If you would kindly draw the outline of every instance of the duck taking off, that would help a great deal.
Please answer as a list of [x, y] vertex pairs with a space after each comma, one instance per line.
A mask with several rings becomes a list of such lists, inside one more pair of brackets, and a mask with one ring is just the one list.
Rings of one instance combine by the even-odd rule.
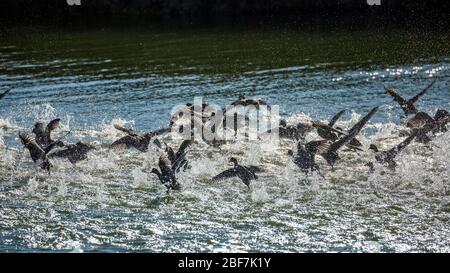
[[50, 145], [55, 142], [51, 137], [51, 132], [60, 127], [60, 121], [62, 121], [58, 118], [49, 122], [45, 128], [44, 130], [44, 124], [41, 122], [37, 122], [34, 126], [33, 130], [31, 131], [35, 134], [36, 138], [35, 139], [38, 144], [44, 149]]
[[264, 171], [260, 168], [256, 166], [244, 166], [239, 164], [236, 158], [232, 157], [228, 161], [233, 163], [233, 168], [227, 170], [217, 175], [212, 179], [215, 180], [220, 180], [229, 178], [236, 177], [240, 178], [245, 185], [250, 189], [250, 184], [251, 180], [255, 180], [258, 179], [257, 172], [262, 172]]
[[[300, 122], [295, 125], [288, 125], [286, 120], [282, 119], [279, 121], [279, 125], [277, 128], [279, 137], [283, 139], [289, 139], [297, 141], [302, 140], [305, 138], [306, 134], [312, 131], [314, 127], [310, 125], [312, 124], [304, 123]], [[260, 135], [261, 136], [267, 135], [273, 132], [276, 129], [270, 129]]]
[[161, 155], [158, 162], [159, 170], [155, 168], [151, 169], [151, 173], [156, 174], [161, 183], [166, 187], [168, 192], [171, 190], [180, 190], [182, 186], [178, 183], [175, 175], [176, 171], [175, 172], [176, 167], [166, 155]]
[[[148, 147], [150, 142], [153, 137], [158, 136], [162, 134], [170, 132], [171, 128], [164, 128], [156, 131], [145, 133], [135, 131], [131, 129], [125, 128], [119, 125], [115, 124], [114, 128], [127, 134], [127, 135], [112, 143], [111, 146], [113, 148], [122, 147], [129, 148], [133, 147], [142, 152], [148, 151]], [[162, 148], [159, 140], [155, 139], [154, 142], [159, 148]]]
[[307, 174], [314, 171], [319, 171], [320, 169], [315, 160], [315, 155], [320, 155], [326, 160], [329, 165], [333, 167], [335, 162], [340, 159], [337, 151], [343, 146], [349, 143], [362, 129], [365, 125], [370, 119], [377, 111], [379, 107], [375, 107], [365, 116], [359, 121], [349, 130], [347, 135], [342, 136], [341, 138], [334, 142], [328, 140], [310, 141], [304, 145], [299, 142], [297, 145], [297, 153], [295, 156], [292, 150], [287, 153], [294, 157], [294, 163], [299, 167], [301, 171]]
[[40, 165], [41, 168], [50, 172], [50, 167], [52, 166], [48, 159], [47, 155], [57, 144], [58, 146], [58, 142], [55, 142], [50, 145], [44, 149], [36, 142], [36, 140], [29, 136], [25, 134], [19, 133], [19, 137], [22, 143], [29, 151], [31, 158], [35, 163], [39, 161], [43, 162]]
[[393, 98], [400, 106], [404, 112], [406, 116], [418, 113], [418, 111], [414, 104], [433, 86], [436, 81], [435, 79], [431, 84], [430, 84], [424, 89], [413, 97], [411, 99], [407, 100], [400, 96], [395, 90], [388, 88], [385, 87], [385, 93], [388, 94], [393, 97]]
[[184, 140], [180, 145], [177, 152], [175, 153], [173, 149], [165, 143], [166, 148], [165, 150], [167, 154], [172, 166], [173, 166], [172, 170], [176, 173], [178, 173], [182, 167], [184, 172], [186, 169], [190, 169], [191, 167], [187, 159], [186, 160], [187, 149], [191, 146], [194, 141], [192, 140]]
[[431, 141], [431, 137], [427, 135], [431, 132], [433, 135], [439, 132], [446, 132], [447, 130], [446, 126], [450, 121], [450, 114], [446, 110], [438, 109], [434, 117], [432, 117], [428, 114], [424, 112], [419, 112], [415, 115], [407, 122], [406, 126], [412, 130], [412, 134], [416, 134], [416, 141], [423, 143], [427, 143]]
[[[334, 128], [334, 126], [337, 121], [342, 115], [346, 110], [341, 110], [332, 117], [327, 125], [321, 122], [314, 121], [313, 123], [313, 127], [317, 128], [317, 132], [319, 136], [326, 140], [331, 140], [329, 141], [335, 142], [339, 137], [339, 136], [347, 134], [344, 130], [338, 127]], [[359, 148], [357, 148], [362, 146], [361, 142], [355, 137], [346, 146], [353, 149], [362, 150]]]
[[329, 122], [327, 126], [328, 127], [318, 126], [319, 125], [325, 125], [323, 124], [318, 122], [314, 122], [312, 126], [316, 125], [318, 135], [324, 139], [333, 141], [333, 142], [337, 140], [338, 139], [338, 135], [334, 132], [329, 129], [329, 128], [333, 128], [333, 127], [337, 121], [342, 115], [346, 110], [341, 110], [332, 117]]
[[[391, 170], [395, 170], [397, 164], [394, 160], [396, 156], [410, 144], [416, 136], [416, 133], [407, 138], [399, 144], [396, 146], [386, 151], [379, 151], [378, 147], [372, 143], [369, 148], [370, 149], [375, 152], [375, 158], [377, 162], [387, 167]], [[374, 168], [374, 164], [371, 162], [367, 164], [369, 167], [371, 172], [373, 172]]]
[[92, 150], [93, 150], [97, 149], [95, 147], [87, 143], [81, 142], [79, 142], [75, 144], [65, 145], [65, 149], [50, 153], [52, 154], [47, 155], [51, 158], [57, 157], [58, 158], [65, 158], [69, 160], [72, 164], [74, 164], [80, 161], [87, 159], [87, 153]]

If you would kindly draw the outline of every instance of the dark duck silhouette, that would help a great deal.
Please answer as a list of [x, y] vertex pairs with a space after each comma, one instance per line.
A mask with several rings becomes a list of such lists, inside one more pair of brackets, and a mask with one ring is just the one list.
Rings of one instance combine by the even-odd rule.
[[301, 171], [307, 174], [315, 171], [321, 174], [319, 166], [315, 161], [315, 155], [321, 155], [326, 160], [329, 165], [333, 168], [336, 161], [340, 159], [340, 158], [337, 152], [341, 147], [349, 143], [362, 129], [365, 125], [376, 112], [379, 107], [375, 107], [365, 116], [361, 119], [349, 130], [347, 135], [344, 135], [339, 139], [334, 142], [327, 140], [310, 141], [304, 145], [299, 142], [297, 145], [297, 153], [295, 156], [292, 150], [287, 151], [289, 155], [294, 157], [294, 163], [299, 167]]
[[91, 151], [96, 149], [95, 147], [87, 143], [81, 142], [79, 142], [75, 144], [65, 145], [65, 147], [61, 150], [60, 150], [53, 152], [48, 155], [49, 158], [63, 158], [67, 159], [73, 164], [74, 164], [80, 161], [87, 159], [87, 153]]
[[[312, 123], [313, 127], [317, 128], [317, 132], [319, 136], [326, 140], [335, 141], [341, 136], [341, 135], [346, 134], [344, 130], [343, 129], [338, 127], [334, 128], [335, 124], [346, 110], [341, 110], [332, 117], [327, 125], [326, 125], [321, 122], [315, 121]], [[361, 150], [362, 149], [357, 148], [362, 146], [361, 142], [355, 137], [346, 146], [353, 149]]]
[[307, 133], [311, 132], [313, 130], [313, 126], [310, 124], [300, 122], [295, 125], [288, 125], [286, 120], [282, 119], [281, 119], [278, 127], [274, 129], [270, 129], [260, 135], [261, 136], [269, 134], [273, 132], [275, 131], [273, 130], [278, 130], [278, 134], [280, 138], [285, 139], [289, 139], [298, 141], [304, 139]]
[[184, 140], [180, 145], [176, 153], [171, 147], [166, 144], [165, 155], [161, 155], [158, 162], [159, 170], [155, 168], [151, 169], [151, 173], [155, 174], [163, 185], [166, 187], [168, 192], [171, 190], [180, 190], [181, 186], [178, 182], [176, 176], [181, 170], [185, 171], [185, 170], [190, 168], [189, 162], [186, 158], [187, 150], [194, 142], [194, 140]]
[[[424, 112], [419, 112], [410, 119], [408, 121], [406, 125], [411, 131], [410, 133], [406, 133], [407, 135], [416, 134], [416, 141], [422, 143], [427, 143], [431, 141], [433, 136], [437, 133], [447, 131], [446, 127], [450, 120], [450, 114], [445, 110], [439, 108], [433, 118], [428, 114]], [[433, 133], [430, 136], [429, 133]]]
[[[406, 139], [396, 146], [386, 151], [379, 151], [378, 147], [372, 143], [369, 148], [370, 149], [374, 152], [375, 152], [375, 158], [377, 162], [387, 167], [391, 170], [395, 170], [397, 164], [394, 159], [413, 141], [417, 134], [412, 134], [412, 135], [406, 138]], [[369, 162], [367, 165], [369, 166], [371, 172], [375, 171], [374, 170], [374, 166], [373, 162]]]
[[151, 169], [151, 173], [156, 174], [161, 183], [166, 187], [168, 192], [171, 190], [180, 190], [181, 186], [178, 182], [175, 175], [176, 171], [175, 172], [176, 167], [172, 163], [170, 159], [165, 155], [161, 155], [158, 162], [159, 170], [155, 168]]
[[[44, 129], [44, 124], [41, 122], [36, 122], [32, 131], [35, 135], [35, 139], [38, 144], [44, 149], [56, 141], [52, 140], [51, 134], [55, 129], [59, 128], [61, 119], [57, 118], [49, 122], [45, 128]], [[61, 142], [57, 140], [58, 144], [61, 144]]]
[[53, 143], [48, 146], [44, 149], [36, 142], [36, 140], [29, 136], [25, 134], [19, 133], [19, 137], [22, 143], [29, 151], [30, 156], [33, 161], [33, 162], [38, 163], [36, 162], [41, 161], [40, 167], [45, 170], [49, 172], [52, 165], [51, 164], [48, 159], [47, 154], [59, 143], [55, 142]]
[[245, 185], [250, 189], [250, 186], [251, 180], [255, 180], [258, 179], [257, 172], [262, 172], [264, 171], [260, 168], [256, 166], [244, 166], [239, 164], [236, 158], [232, 157], [228, 161], [233, 163], [233, 168], [226, 170], [219, 174], [214, 177], [213, 180], [219, 180], [226, 179], [234, 177], [236, 177], [240, 178]]
[[[152, 138], [170, 132], [171, 128], [165, 128], [150, 132], [144, 133], [135, 131], [131, 129], [125, 128], [119, 125], [115, 124], [114, 128], [127, 134], [127, 135], [112, 143], [111, 146], [113, 148], [120, 147], [131, 148], [133, 147], [142, 152], [148, 151], [148, 147]], [[154, 142], [159, 148], [162, 148], [159, 140], [155, 139]]]
[[404, 112], [406, 116], [418, 113], [418, 111], [414, 104], [433, 86], [436, 81], [435, 79], [431, 84], [430, 84], [424, 89], [413, 97], [408, 100], [405, 99], [398, 94], [395, 90], [388, 88], [385, 87], [385, 93], [388, 94], [393, 97], [393, 98], [400, 106]]
[[186, 158], [187, 150], [194, 142], [193, 140], [184, 140], [180, 145], [176, 153], [170, 146], [169, 146], [165, 143], [166, 148], [165, 150], [168, 156], [168, 158], [171, 162], [171, 164], [173, 167], [173, 171], [176, 173], [183, 169], [183, 171], [191, 168], [190, 164]]

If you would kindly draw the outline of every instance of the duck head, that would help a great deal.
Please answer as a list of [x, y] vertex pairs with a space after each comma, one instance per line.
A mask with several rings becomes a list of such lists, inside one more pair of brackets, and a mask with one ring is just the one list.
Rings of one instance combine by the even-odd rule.
[[39, 122], [37, 122], [37, 124], [36, 122], [32, 131], [34, 134], [38, 134], [44, 131], [44, 127], [43, 123]]
[[373, 144], [372, 143], [369, 147], [369, 149], [376, 153], [379, 151], [377, 146]]
[[232, 156], [229, 160], [229, 162], [233, 163], [233, 164], [235, 167], [238, 163], [237, 159], [233, 157]]

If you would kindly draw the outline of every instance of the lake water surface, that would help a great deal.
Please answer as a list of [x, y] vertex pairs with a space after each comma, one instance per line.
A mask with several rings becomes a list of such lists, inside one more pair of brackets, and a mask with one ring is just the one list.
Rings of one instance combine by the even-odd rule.
[[[13, 87], [13, 92], [0, 101], [0, 251], [150, 251], [154, 252], [207, 251], [219, 252], [380, 251], [407, 251], [450, 252], [450, 133], [439, 134], [429, 147], [415, 143], [397, 158], [399, 167], [395, 173], [386, 173], [381, 167], [370, 176], [364, 164], [374, 158], [367, 150], [370, 143], [377, 143], [385, 150], [401, 142], [401, 110], [383, 91], [384, 86], [393, 87], [408, 99], [436, 79], [434, 86], [418, 103], [419, 109], [433, 114], [439, 108], [450, 109], [450, 33], [397, 30], [316, 31], [292, 29], [238, 29], [234, 28], [170, 29], [149, 28], [86, 30], [62, 30], [43, 28], [12, 28], [2, 35], [0, 41], [0, 92]], [[145, 132], [168, 125], [170, 110], [176, 105], [192, 102], [196, 96], [220, 105], [230, 103], [243, 93], [280, 106], [281, 115], [291, 123], [314, 119], [326, 120], [340, 109], [349, 109], [338, 125], [348, 128], [377, 104], [381, 107], [361, 137], [365, 151], [357, 153], [343, 151], [343, 161], [333, 171], [319, 160], [325, 171], [325, 179], [318, 176], [305, 177], [286, 155], [286, 149], [295, 147], [295, 142], [285, 141], [280, 148], [264, 141], [239, 141], [215, 150], [199, 142], [188, 154], [193, 167], [180, 178], [184, 190], [169, 195], [151, 172], [161, 152], [151, 146], [148, 153], [109, 150], [107, 145], [123, 135], [111, 126], [116, 122]], [[55, 167], [50, 177], [37, 169], [16, 137], [20, 131], [29, 131], [36, 121], [48, 121], [57, 117], [62, 118], [62, 128], [56, 134], [63, 137], [69, 129], [68, 141], [87, 140], [101, 148], [89, 155], [89, 160], [73, 165], [64, 161], [54, 162]], [[230, 156], [236, 156], [244, 163], [263, 166], [266, 170], [250, 191], [238, 180], [210, 181], [211, 177], [229, 167], [227, 161]], [[169, 134], [164, 139], [175, 146], [180, 140]], [[314, 132], [307, 140], [319, 139]]]

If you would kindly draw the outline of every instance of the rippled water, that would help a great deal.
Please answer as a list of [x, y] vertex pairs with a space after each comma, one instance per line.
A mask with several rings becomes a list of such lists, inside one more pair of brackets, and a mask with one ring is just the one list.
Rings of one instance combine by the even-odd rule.
[[[448, 33], [352, 31], [327, 33], [302, 30], [177, 29], [173, 30], [149, 29], [80, 30], [12, 29], [0, 38], [0, 92], [11, 86], [14, 90], [0, 102], [0, 251], [211, 251], [218, 252], [239, 251], [286, 252], [309, 251], [413, 251], [450, 252], [449, 220], [450, 212], [449, 163], [450, 133], [439, 134], [429, 146], [414, 143], [397, 158], [399, 168], [392, 174], [380, 167], [370, 176], [364, 164], [374, 158], [370, 152], [342, 152], [343, 158], [334, 171], [318, 160], [325, 171], [325, 179], [318, 176], [305, 177], [285, 154], [296, 143], [284, 140], [279, 148], [266, 141], [242, 141], [213, 149], [199, 142], [187, 155], [194, 167], [179, 178], [185, 189], [169, 194], [150, 172], [161, 152], [152, 145], [147, 153], [108, 150], [107, 146], [122, 135], [111, 126], [120, 123], [144, 131], [166, 126], [172, 106], [192, 101], [195, 96], [201, 96], [209, 102], [224, 105], [233, 101], [241, 93], [262, 98], [272, 104], [279, 105], [283, 116], [291, 123], [316, 118], [325, 120], [340, 109], [350, 110], [338, 124], [348, 128], [373, 106], [380, 105], [380, 109], [360, 138], [366, 151], [370, 143], [376, 143], [386, 149], [400, 142], [401, 112], [392, 99], [383, 94], [383, 86], [393, 87], [409, 98], [436, 78], [435, 87], [417, 104], [420, 109], [434, 114], [437, 108], [450, 109], [450, 37]], [[56, 117], [62, 118], [62, 128], [56, 134], [63, 137], [67, 130], [73, 133], [64, 139], [74, 142], [80, 139], [91, 142], [102, 148], [89, 155], [89, 160], [73, 165], [65, 161], [55, 161], [52, 176], [46, 175], [33, 164], [17, 138], [18, 131], [28, 131], [36, 121], [48, 121]], [[227, 159], [236, 155], [243, 163], [263, 166], [266, 170], [249, 190], [237, 179], [213, 182], [210, 178], [228, 167]], [[174, 135], [166, 135], [165, 140], [175, 146], [181, 141]], [[306, 139], [319, 139], [313, 132]]]

